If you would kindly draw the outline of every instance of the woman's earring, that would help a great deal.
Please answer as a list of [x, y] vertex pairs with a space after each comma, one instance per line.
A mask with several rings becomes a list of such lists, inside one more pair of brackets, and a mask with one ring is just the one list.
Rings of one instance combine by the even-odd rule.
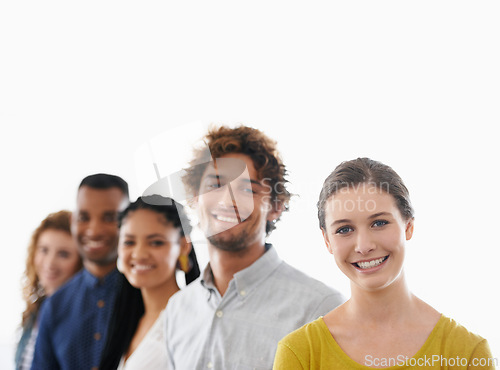
[[178, 259], [181, 270], [186, 273], [189, 272], [190, 268], [190, 266], [189, 259], [187, 255], [180, 255]]

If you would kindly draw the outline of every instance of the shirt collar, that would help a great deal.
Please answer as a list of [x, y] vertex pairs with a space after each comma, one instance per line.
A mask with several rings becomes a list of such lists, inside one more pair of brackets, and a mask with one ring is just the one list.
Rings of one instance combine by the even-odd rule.
[[[271, 244], [265, 243], [266, 252], [250, 266], [236, 273], [233, 278], [235, 282], [239, 297], [243, 298], [257, 286], [258, 286], [260, 282], [268, 277], [282, 262], [275, 249]], [[213, 273], [209, 262], [203, 272], [201, 282], [202, 286], [209, 290], [216, 290], [213, 279]]]
[[112, 271], [102, 278], [98, 278], [90, 273], [87, 269], [83, 268], [83, 277], [86, 284], [92, 287], [103, 286], [107, 286], [114, 285], [114, 284], [117, 280], [120, 274], [116, 268], [112, 270]]

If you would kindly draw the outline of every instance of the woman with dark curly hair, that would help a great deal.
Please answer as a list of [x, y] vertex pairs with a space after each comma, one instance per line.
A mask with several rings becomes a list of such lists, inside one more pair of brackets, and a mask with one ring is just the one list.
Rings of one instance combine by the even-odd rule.
[[22, 316], [22, 334], [15, 355], [16, 369], [30, 369], [38, 330], [37, 317], [41, 304], [45, 298], [53, 294], [57, 289], [74, 275], [82, 266], [82, 262], [77, 250], [76, 244], [71, 235], [70, 224], [71, 213], [67, 211], [61, 211], [48, 215], [33, 233], [28, 249], [28, 254], [26, 262], [26, 268], [23, 278], [23, 297], [26, 303], [26, 308]]
[[186, 285], [196, 279], [200, 273], [195, 253], [189, 240], [191, 225], [182, 205], [169, 198], [156, 195], [139, 197], [135, 202], [130, 204], [119, 216], [120, 233], [117, 264], [123, 280], [122, 288], [118, 295], [108, 331], [108, 338], [99, 369], [124, 369], [128, 370], [168, 368], [168, 360], [164, 336], [164, 316], [165, 308], [171, 296], [180, 290], [176, 278], [177, 267], [185, 272]]

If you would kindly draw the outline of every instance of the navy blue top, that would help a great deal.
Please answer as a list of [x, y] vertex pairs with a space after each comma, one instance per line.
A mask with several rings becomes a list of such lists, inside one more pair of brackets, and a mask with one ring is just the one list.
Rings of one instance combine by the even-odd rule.
[[106, 333], [116, 294], [119, 289], [119, 273], [116, 269], [100, 280], [84, 269], [78, 273], [66, 284], [45, 301], [40, 311], [39, 322], [39, 331], [36, 344], [32, 370], [62, 369], [73, 370], [82, 369], [89, 370], [98, 367], [102, 351], [106, 341]]

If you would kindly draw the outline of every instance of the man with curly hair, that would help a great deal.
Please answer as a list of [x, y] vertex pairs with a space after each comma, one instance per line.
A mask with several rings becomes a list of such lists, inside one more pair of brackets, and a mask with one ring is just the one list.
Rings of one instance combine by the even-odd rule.
[[223, 127], [211, 129], [205, 137], [206, 148], [195, 150], [193, 160], [183, 179], [188, 194], [192, 196], [190, 202], [197, 212], [200, 226], [207, 239], [210, 261], [200, 278], [171, 298], [167, 306], [167, 349], [174, 369], [200, 369], [204, 368], [225, 369], [271, 368], [278, 341], [285, 335], [341, 304], [345, 300], [340, 293], [290, 266], [279, 258], [275, 248], [266, 242], [266, 238], [272, 231], [282, 212], [287, 210], [291, 194], [287, 190], [286, 169], [276, 148], [276, 143], [258, 130], [244, 126], [234, 128]]

